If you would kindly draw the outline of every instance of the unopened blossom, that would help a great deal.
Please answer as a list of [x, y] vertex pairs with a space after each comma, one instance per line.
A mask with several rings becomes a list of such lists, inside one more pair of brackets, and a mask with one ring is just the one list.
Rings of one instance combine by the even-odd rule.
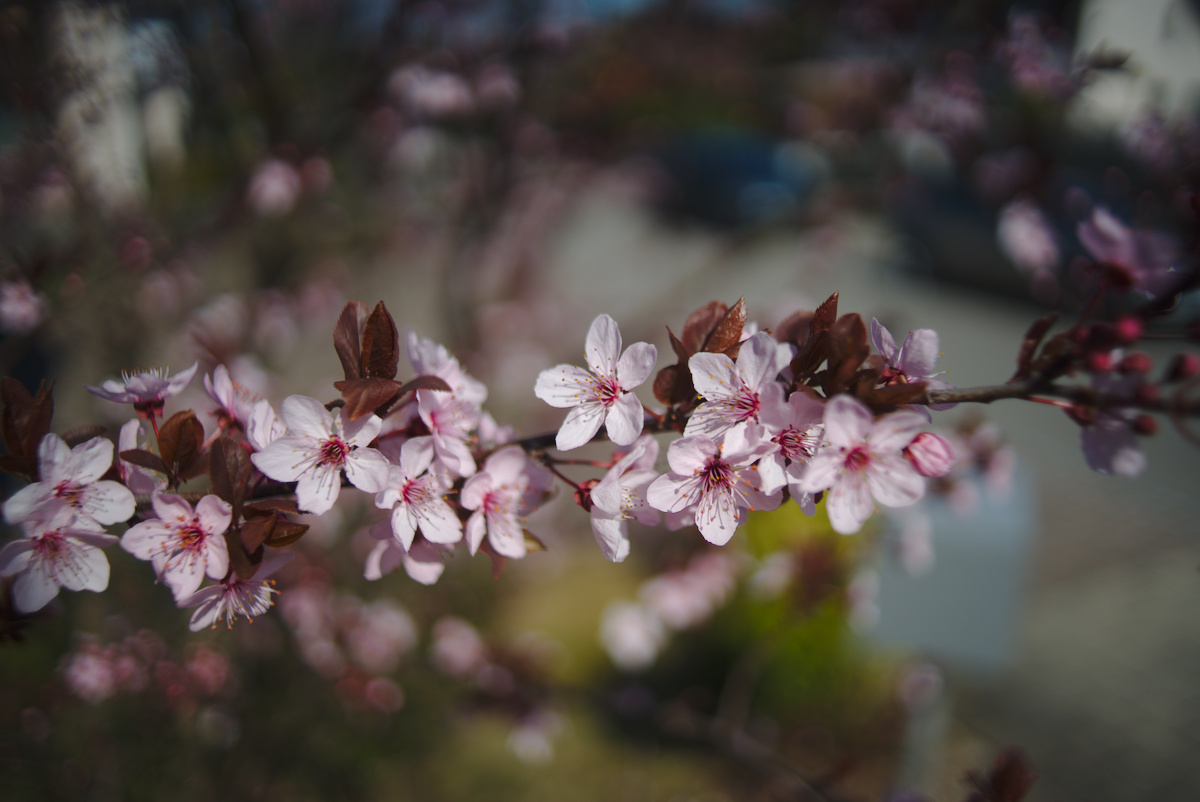
[[229, 557], [224, 535], [232, 521], [232, 508], [227, 502], [214, 495], [205, 495], [193, 509], [187, 501], [176, 495], [156, 493], [152, 496], [152, 505], [157, 518], [147, 520], [132, 527], [121, 537], [121, 548], [140, 559], [149, 560], [161, 580], [170, 587], [177, 602], [198, 590], [204, 576], [217, 580], [224, 578], [229, 568]]
[[462, 523], [445, 499], [446, 488], [437, 476], [427, 472], [433, 460], [433, 452], [422, 447], [418, 440], [408, 440], [401, 448], [399, 465], [390, 466], [385, 487], [376, 495], [375, 503], [378, 508], [391, 510], [391, 524], [394, 536], [407, 551], [411, 549], [418, 529], [429, 542], [447, 544], [456, 543], [462, 539]]
[[799, 483], [801, 491], [812, 493], [827, 491], [826, 508], [832, 527], [843, 535], [857, 532], [874, 510], [872, 499], [887, 507], [903, 507], [916, 502], [925, 492], [924, 479], [901, 451], [912, 442], [925, 424], [924, 417], [914, 412], [904, 411], [892, 413], [876, 421], [870, 410], [858, 400], [846, 395], [837, 395], [826, 404], [823, 444], [811, 460]]
[[166, 368], [147, 370], [132, 374], [122, 373], [122, 381], [106, 380], [98, 387], [87, 385], [86, 389], [102, 399], [118, 403], [132, 404], [139, 413], [154, 416], [160, 414], [166, 400], [179, 394], [188, 386], [198, 368], [199, 363], [194, 363], [190, 367], [170, 377]]
[[273, 597], [278, 594], [271, 576], [291, 558], [287, 554], [264, 561], [251, 579], [240, 579], [235, 572], [216, 584], [205, 587], [177, 602], [183, 608], [196, 607], [188, 626], [194, 632], [210, 627], [215, 627], [223, 619], [229, 629], [239, 615], [252, 621], [255, 616], [265, 613], [274, 603]]
[[694, 507], [695, 524], [706, 540], [716, 545], [725, 545], [743, 520], [745, 511], [758, 509], [769, 510], [777, 508], [782, 500], [782, 492], [764, 493], [760, 488], [758, 472], [752, 468], [753, 464], [775, 448], [759, 426], [755, 425], [746, 429], [730, 429], [721, 443], [705, 436], [683, 437], [670, 444], [667, 456], [670, 473], [655, 480], [647, 489], [647, 499], [652, 507], [667, 513], [676, 513]]
[[60, 505], [37, 516], [20, 520], [26, 537], [7, 544], [0, 552], [0, 577], [16, 576], [12, 589], [13, 603], [20, 612], [31, 613], [40, 609], [58, 595], [60, 588], [98, 592], [106, 589], [109, 578], [109, 564], [101, 548], [117, 543], [117, 538], [106, 534], [92, 521], [65, 505]]
[[297, 481], [297, 499], [300, 510], [320, 515], [332, 508], [340, 493], [342, 470], [352, 485], [365, 492], [376, 493], [383, 489], [387, 479], [388, 462], [382, 454], [367, 446], [381, 430], [382, 422], [376, 415], [369, 415], [354, 421], [344, 421], [340, 409], [335, 417], [314, 399], [294, 394], [283, 401], [281, 414], [289, 433], [273, 441], [266, 448], [251, 455], [252, 462], [266, 477], [283, 482]]
[[1132, 288], [1156, 297], [1174, 288], [1180, 278], [1174, 266], [1179, 253], [1177, 243], [1165, 233], [1131, 230], [1105, 208], [1095, 207], [1089, 220], [1080, 222], [1077, 227], [1077, 235], [1082, 245], [1095, 260], [1118, 270]]
[[619, 563], [628, 556], [630, 549], [627, 521], [632, 518], [645, 525], [652, 526], [658, 523], [660, 513], [646, 503], [645, 493], [648, 486], [658, 475], [653, 468], [659, 453], [659, 443], [649, 435], [643, 435], [624, 456], [619, 459], [590, 493], [591, 506], [590, 515], [592, 529], [597, 542], [606, 559]]
[[611, 442], [623, 446], [632, 444], [641, 433], [644, 421], [642, 405], [632, 391], [649, 377], [654, 367], [657, 356], [655, 346], [639, 341], [622, 352], [622, 340], [616, 322], [607, 315], [600, 315], [593, 321], [586, 339], [585, 354], [588, 370], [563, 363], [542, 372], [535, 385], [535, 395], [555, 408], [571, 408], [555, 439], [558, 450], [570, 450], [587, 444], [603, 425]]
[[903, 454], [920, 474], [925, 477], [942, 477], [949, 473], [956, 460], [956, 452], [950, 441], [939, 435], [929, 432], [922, 432], [903, 450]]
[[491, 548], [499, 555], [519, 559], [526, 555], [526, 547], [521, 517], [527, 510], [526, 498], [529, 490], [528, 457], [519, 446], [507, 446], [489, 456], [482, 469], [467, 481], [461, 492], [461, 507], [473, 511], [466, 524], [465, 533], [470, 553], [475, 554], [486, 536]]
[[809, 461], [822, 440], [824, 407], [822, 402], [801, 392], [793, 392], [786, 403], [772, 408], [763, 415], [763, 422], [771, 439], [777, 446], [777, 450], [763, 457], [757, 465], [764, 492], [773, 492], [788, 485], [791, 497], [806, 515], [812, 515], [815, 510], [813, 495], [800, 490], [799, 482]]
[[97, 437], [71, 448], [57, 434], [49, 433], [41, 441], [38, 451], [40, 481], [26, 486], [13, 495], [4, 505], [4, 518], [12, 524], [34, 516], [47, 517], [54, 506], [63, 505], [100, 526], [118, 523], [129, 519], [135, 511], [135, 499], [133, 493], [119, 482], [100, 479], [112, 465], [114, 451], [112, 441]]
[[[885, 367], [881, 380], [886, 384], [923, 382], [928, 391], [953, 389], [953, 385], [938, 378], [943, 372], [934, 371], [940, 351], [938, 334], [930, 329], [921, 329], [909, 332], [903, 343], [898, 347], [888, 330], [873, 317], [870, 329], [871, 342], [885, 359]], [[936, 410], [950, 409], [955, 404], [937, 404], [929, 407]]]
[[733, 427], [762, 422], [764, 412], [783, 404], [783, 385], [775, 380], [787, 362], [778, 342], [766, 332], [759, 332], [742, 342], [736, 363], [725, 354], [701, 352], [693, 355], [688, 362], [695, 390], [705, 400], [691, 415], [684, 432], [685, 436], [703, 435], [716, 438]]

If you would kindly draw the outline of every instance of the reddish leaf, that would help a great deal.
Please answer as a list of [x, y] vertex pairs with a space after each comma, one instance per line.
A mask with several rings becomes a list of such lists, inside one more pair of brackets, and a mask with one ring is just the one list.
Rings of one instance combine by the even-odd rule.
[[667, 328], [670, 344], [679, 362], [686, 363], [691, 355], [687, 348], [673, 333], [669, 327]]
[[231, 569], [238, 578], [244, 581], [251, 579], [257, 571], [263, 557], [263, 547], [259, 545], [252, 549], [247, 549], [243, 544], [240, 531], [232, 526], [225, 534]]
[[861, 399], [870, 406], [877, 407], [896, 406], [915, 403], [925, 395], [926, 386], [924, 381], [910, 384], [900, 383], [876, 389], [869, 390], [862, 395]]
[[837, 312], [839, 295], [836, 291], [814, 311], [810, 324], [810, 338], [816, 334], [830, 330], [837, 319]]
[[244, 548], [253, 551], [259, 548], [271, 535], [277, 520], [273, 514], [269, 516], [258, 516], [247, 519], [241, 526], [240, 538]]
[[264, 545], [274, 548], [278, 548], [289, 545], [299, 540], [310, 529], [309, 525], [297, 523], [285, 520], [278, 520], [271, 534], [264, 540]]
[[860, 316], [854, 312], [843, 316], [834, 323], [827, 334], [829, 351], [828, 358], [829, 367], [824, 384], [824, 389], [829, 396], [848, 388], [855, 374], [869, 355], [870, 350], [866, 328]]
[[120, 459], [137, 466], [161, 473], [168, 473], [167, 467], [159, 455], [144, 449], [129, 449], [119, 453]]
[[68, 430], [60, 435], [66, 444], [72, 448], [97, 437], [104, 436], [107, 432], [106, 428], [100, 425], [86, 424]]
[[1058, 313], [1052, 313], [1033, 322], [1026, 332], [1020, 346], [1017, 358], [1017, 369], [1009, 381], [1018, 381], [1028, 377], [1032, 360], [1045, 335], [1058, 319]]
[[814, 316], [814, 312], [802, 311], [797, 311], [783, 320], [776, 328], [775, 334], [777, 341], [795, 344], [802, 347], [808, 339], [811, 322]]
[[[36, 396], [31, 395], [21, 382], [10, 377], [4, 377], [0, 384], [0, 399], [3, 403], [3, 411], [0, 415], [0, 426], [6, 446], [12, 456], [36, 458], [37, 450], [42, 440], [49, 432], [53, 413], [52, 384], [41, 383]], [[31, 474], [29, 478], [37, 478]]]
[[244, 504], [244, 514], [248, 516], [253, 515], [264, 515], [276, 512], [295, 514], [300, 513], [295, 499], [275, 498], [277, 499], [265, 499], [251, 502]]
[[729, 308], [716, 325], [705, 341], [703, 348], [705, 352], [720, 353], [725, 352], [740, 342], [746, 319], [746, 310], [744, 298], [741, 298], [733, 307]]
[[168, 476], [176, 479], [183, 478], [200, 456], [203, 448], [204, 436], [203, 426], [191, 410], [182, 410], [171, 417], [160, 426], [158, 439], [159, 453], [168, 469]]
[[653, 386], [653, 393], [658, 401], [669, 406], [684, 403], [693, 399], [696, 395], [692, 380], [690, 371], [685, 364], [681, 363], [663, 368], [657, 373]]
[[360, 302], [355, 301], [347, 304], [343, 309], [334, 330], [333, 337], [335, 350], [342, 365], [346, 380], [362, 378], [361, 351], [361, 332], [368, 313], [367, 307]]
[[690, 314], [685, 323], [681, 338], [689, 356], [702, 350], [711, 333], [725, 316], [728, 311], [727, 305], [719, 301], [713, 301]]
[[220, 436], [210, 447], [209, 458], [212, 492], [231, 505], [234, 521], [242, 518], [242, 507], [253, 468], [249, 455], [241, 445], [227, 436]]
[[972, 802], [1018, 802], [1025, 798], [1036, 781], [1037, 775], [1032, 765], [1019, 749], [1009, 748], [1002, 751], [994, 761], [987, 777], [982, 779], [977, 773], [972, 773], [969, 778], [978, 790], [967, 798]]
[[368, 378], [393, 379], [397, 373], [399, 356], [398, 332], [393, 319], [381, 300], [371, 313], [366, 322], [362, 337], [362, 365], [363, 375]]
[[340, 391], [345, 399], [344, 416], [351, 421], [361, 418], [390, 403], [398, 397], [402, 386], [399, 382], [389, 379], [376, 377], [372, 378], [351, 379], [335, 382], [334, 386]]
[[399, 392], [401, 396], [423, 389], [445, 392], [451, 392], [452, 388], [441, 378], [433, 375], [421, 375], [405, 383], [400, 387]]

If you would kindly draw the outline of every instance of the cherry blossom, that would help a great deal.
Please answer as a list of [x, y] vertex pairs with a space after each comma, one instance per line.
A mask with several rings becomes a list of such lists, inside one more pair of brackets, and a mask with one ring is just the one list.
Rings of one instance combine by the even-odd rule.
[[235, 425], [244, 429], [249, 423], [258, 399], [243, 386], [232, 380], [228, 370], [224, 365], [218, 365], [211, 374], [206, 374], [203, 378], [204, 389], [211, 399], [219, 406], [215, 413], [222, 428]]
[[641, 433], [644, 421], [642, 406], [632, 391], [649, 377], [657, 357], [656, 347], [644, 342], [635, 343], [622, 353], [622, 340], [616, 322], [607, 315], [600, 315], [593, 322], [586, 337], [585, 357], [589, 370], [565, 364], [543, 371], [535, 384], [535, 396], [556, 408], [571, 408], [557, 435], [556, 447], [563, 451], [581, 447], [590, 441], [603, 424], [611, 442], [623, 446], [631, 445]]
[[1079, 223], [1076, 230], [1079, 241], [1093, 258], [1120, 271], [1133, 288], [1156, 297], [1173, 288], [1179, 278], [1175, 268], [1178, 251], [1177, 244], [1168, 235], [1157, 232], [1131, 230], [1105, 208], [1097, 207], [1092, 210], [1090, 219]]
[[157, 518], [148, 520], [131, 527], [121, 538], [121, 548], [140, 559], [149, 560], [162, 581], [170, 587], [177, 602], [197, 591], [205, 575], [214, 580], [222, 579], [229, 570], [229, 558], [224, 535], [232, 520], [232, 508], [228, 503], [214, 495], [205, 495], [193, 509], [187, 501], [176, 495], [154, 493], [151, 502]]
[[445, 570], [443, 551], [450, 551], [445, 547], [439, 547], [424, 539], [415, 540], [409, 549], [394, 536], [390, 520], [384, 520], [368, 529], [369, 535], [378, 541], [366, 558], [364, 569], [364, 578], [374, 581], [391, 572], [402, 565], [410, 578], [423, 585], [434, 585]]
[[[889, 331], [873, 317], [870, 329], [870, 334], [873, 345], [885, 359], [886, 363], [882, 379], [886, 384], [923, 382], [928, 390], [953, 389], [953, 385], [936, 377], [943, 373], [934, 371], [936, 361], [939, 354], [939, 338], [936, 332], [930, 329], [921, 329], [909, 332], [903, 343], [898, 347]], [[956, 406], [953, 404], [931, 405], [934, 410], [943, 410]]]
[[773, 492], [788, 485], [792, 499], [808, 516], [815, 512], [815, 503], [812, 494], [800, 490], [799, 482], [808, 462], [816, 451], [822, 439], [824, 407], [822, 402], [801, 392], [793, 392], [786, 404], [771, 408], [764, 415], [764, 424], [772, 440], [779, 448], [766, 456], [757, 464], [764, 492]]
[[246, 436], [247, 440], [255, 451], [262, 451], [274, 441], [287, 434], [287, 428], [274, 409], [267, 400], [259, 400], [254, 404], [246, 425]]
[[409, 332], [407, 340], [407, 351], [412, 368], [417, 375], [432, 375], [443, 379], [450, 387], [455, 397], [478, 407], [487, 399], [488, 392], [486, 386], [481, 382], [467, 374], [458, 361], [445, 347], [429, 339], [422, 338], [413, 332]]
[[193, 363], [190, 367], [170, 377], [167, 368], [157, 368], [139, 372], [134, 374], [122, 373], [122, 381], [106, 380], [98, 387], [87, 385], [86, 389], [102, 399], [118, 403], [132, 404], [139, 413], [155, 416], [161, 412], [166, 399], [176, 396], [184, 390], [191, 381], [198, 368], [198, 363]]
[[612, 562], [621, 562], [628, 556], [630, 549], [626, 520], [632, 518], [645, 525], [653, 526], [659, 522], [659, 512], [646, 504], [646, 488], [658, 475], [653, 468], [659, 452], [658, 442], [648, 435], [643, 435], [635, 443], [628, 453], [619, 459], [590, 493], [591, 505], [590, 516], [593, 533], [604, 556]]
[[647, 498], [652, 507], [667, 513], [674, 513], [695, 507], [695, 525], [707, 541], [716, 545], [726, 544], [744, 518], [743, 511], [757, 509], [772, 510], [782, 502], [782, 492], [765, 493], [760, 489], [758, 472], [750, 466], [776, 446], [765, 437], [762, 428], [755, 425], [746, 429], [731, 429], [720, 443], [706, 436], [684, 436], [669, 446], [667, 455], [670, 473], [655, 480], [647, 489]]
[[375, 501], [377, 508], [392, 510], [391, 525], [394, 536], [403, 546], [406, 552], [412, 549], [417, 529], [429, 542], [449, 544], [462, 540], [462, 524], [443, 496], [447, 489], [435, 475], [426, 473], [432, 462], [433, 453], [416, 440], [409, 440], [402, 446], [399, 465], [390, 466], [385, 487], [377, 494]]
[[696, 390], [705, 400], [693, 413], [684, 431], [685, 436], [703, 435], [717, 437], [730, 428], [751, 423], [759, 423], [764, 412], [783, 403], [783, 386], [775, 379], [786, 364], [786, 351], [781, 351], [777, 342], [768, 333], [760, 332], [741, 343], [737, 363], [724, 354], [699, 352], [691, 357], [688, 364]]
[[429, 454], [431, 460], [435, 457], [446, 469], [457, 476], [468, 477], [475, 473], [477, 466], [468, 445], [472, 432], [478, 424], [479, 414], [477, 407], [449, 393], [427, 390], [420, 390], [416, 393], [419, 416], [429, 430], [429, 435], [412, 438], [412, 442], [419, 443], [421, 449]]
[[528, 457], [519, 446], [507, 446], [489, 456], [480, 472], [468, 479], [461, 492], [461, 507], [474, 511], [466, 523], [465, 533], [470, 554], [475, 554], [486, 536], [491, 547], [498, 555], [521, 559], [527, 553], [521, 517], [531, 508], [527, 501], [532, 490]]
[[196, 607], [189, 623], [190, 630], [196, 632], [208, 627], [214, 627], [223, 619], [229, 629], [240, 614], [252, 621], [253, 617], [265, 613], [274, 603], [273, 597], [278, 594], [271, 576], [290, 559], [291, 555], [286, 554], [264, 561], [251, 579], [242, 579], [234, 572], [220, 582], [201, 589], [177, 602], [181, 608]]
[[12, 586], [13, 603], [20, 612], [29, 613], [39, 610], [57, 596], [60, 588], [98, 592], [106, 589], [109, 578], [109, 564], [101, 549], [117, 542], [117, 538], [106, 534], [91, 520], [79, 514], [68, 506], [60, 505], [45, 514], [21, 520], [26, 538], [9, 543], [0, 552], [0, 577], [18, 576]]
[[134, 494], [119, 482], [99, 479], [113, 464], [113, 444], [104, 438], [94, 438], [71, 449], [57, 434], [49, 433], [40, 442], [38, 453], [40, 481], [26, 486], [13, 495], [4, 505], [4, 518], [10, 523], [20, 522], [32, 516], [48, 514], [51, 507], [63, 504], [99, 525], [109, 525], [128, 520], [136, 510]]
[[956, 453], [954, 447], [946, 438], [931, 432], [922, 432], [907, 446], [903, 449], [903, 453], [920, 475], [927, 477], [942, 477], [949, 473], [956, 460]]
[[823, 444], [812, 458], [799, 483], [801, 491], [812, 493], [828, 491], [826, 508], [832, 527], [842, 535], [857, 532], [873, 511], [872, 497], [885, 507], [902, 507], [915, 503], [925, 492], [924, 479], [901, 452], [911, 443], [925, 424], [923, 417], [915, 412], [904, 411], [892, 413], [876, 421], [868, 408], [853, 397], [838, 395], [826, 403]]
[[365, 492], [376, 493], [383, 489], [387, 477], [388, 463], [382, 453], [367, 447], [381, 429], [382, 422], [376, 415], [368, 415], [356, 421], [343, 421], [340, 409], [335, 417], [316, 400], [305, 396], [293, 395], [283, 401], [281, 413], [289, 434], [274, 440], [264, 449], [251, 455], [252, 462], [264, 475], [281, 482], [298, 482], [296, 493], [300, 509], [318, 515], [330, 510], [340, 494], [342, 470], [352, 485]]

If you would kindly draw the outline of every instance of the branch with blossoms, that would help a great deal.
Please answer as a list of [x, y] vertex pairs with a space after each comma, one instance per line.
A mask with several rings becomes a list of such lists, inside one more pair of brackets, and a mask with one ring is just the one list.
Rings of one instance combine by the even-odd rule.
[[[384, 514], [370, 530], [376, 541], [363, 570], [373, 580], [402, 566], [418, 583], [436, 583], [448, 555], [458, 548], [487, 555], [496, 570], [545, 546], [526, 530], [525, 520], [551, 497], [556, 482], [566, 483], [585, 512], [603, 556], [617, 563], [630, 554], [628, 522], [696, 529], [708, 543], [725, 546], [752, 510], [775, 510], [790, 498], [809, 516], [822, 503], [834, 530], [857, 533], [878, 508], [908, 508], [926, 495], [927, 479], [947, 476], [957, 460], [950, 439], [929, 430], [932, 409], [1015, 398], [1061, 406], [1081, 428], [1084, 456], [1097, 471], [1133, 476], [1145, 465], [1135, 438], [1154, 432], [1152, 411], [1180, 419], [1200, 413], [1200, 402], [1187, 395], [1197, 383], [1200, 361], [1192, 354], [1177, 355], [1159, 381], [1151, 381], [1148, 356], [1116, 350], [1142, 334], [1142, 320], [1131, 316], [1112, 323], [1079, 323], [1053, 335], [1054, 317], [1035, 321], [1019, 349], [1016, 374], [1004, 385], [962, 389], [942, 381], [935, 365], [940, 343], [932, 329], [911, 331], [900, 345], [878, 321], [839, 313], [836, 293], [812, 312], [797, 312], [769, 332], [747, 322], [745, 304], [710, 303], [688, 316], [679, 336], [667, 328], [675, 363], [657, 370], [651, 385], [660, 409], [645, 407], [634, 391], [654, 374], [658, 349], [645, 342], [624, 347], [617, 323], [605, 314], [594, 319], [585, 338], [584, 367], [562, 363], [539, 374], [533, 394], [568, 413], [557, 433], [519, 439], [483, 410], [488, 391], [443, 347], [409, 332], [404, 342], [414, 378], [399, 381], [400, 333], [385, 305], [347, 304], [332, 337], [345, 378], [334, 383], [341, 396], [327, 403], [294, 394], [276, 408], [237, 385], [221, 365], [203, 378], [217, 426], [209, 435], [195, 410], [164, 411], [199, 370], [143, 372], [87, 388], [104, 400], [133, 407], [115, 445], [91, 427], [59, 435], [49, 431], [54, 405], [48, 387], [32, 393], [11, 378], [0, 383], [0, 428], [9, 451], [0, 467], [29, 481], [4, 504], [4, 518], [25, 534], [0, 550], [0, 576], [11, 577], [12, 604], [24, 615], [45, 607], [62, 589], [99, 591], [107, 587], [109, 567], [103, 549], [115, 544], [149, 565], [180, 607], [193, 609], [192, 630], [263, 613], [277, 593], [270, 580], [288, 555], [266, 556], [303, 538], [309, 528], [298, 516], [326, 514], [346, 488], [368, 494]], [[608, 459], [576, 459], [559, 455], [605, 438], [620, 449]], [[603, 475], [577, 482], [559, 468], [583, 464], [604, 470]], [[661, 441], [653, 435], [673, 435], [660, 467]], [[119, 537], [108, 529], [128, 523]]]

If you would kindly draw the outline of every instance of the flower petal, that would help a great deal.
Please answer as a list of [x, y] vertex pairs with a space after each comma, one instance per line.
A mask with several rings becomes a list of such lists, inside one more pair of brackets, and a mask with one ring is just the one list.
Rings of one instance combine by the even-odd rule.
[[644, 422], [644, 413], [640, 401], [632, 394], [627, 393], [618, 397], [609, 409], [605, 418], [605, 426], [609, 439], [618, 446], [627, 446], [633, 444], [641, 434]]
[[592, 374], [580, 367], [565, 364], [561, 364], [540, 373], [535, 384], [534, 392], [536, 397], [557, 408], [571, 408], [595, 399], [594, 385], [596, 380]]
[[280, 413], [291, 435], [326, 440], [333, 431], [333, 416], [320, 402], [312, 398], [293, 394], [284, 400], [280, 409]]
[[622, 355], [616, 366], [616, 374], [618, 382], [622, 388], [627, 391], [637, 387], [647, 380], [655, 367], [657, 356], [657, 351], [654, 345], [643, 342], [638, 342], [630, 346]]
[[596, 318], [590, 326], [585, 345], [585, 358], [589, 367], [596, 376], [603, 378], [614, 376], [617, 361], [621, 353], [622, 340], [616, 322], [605, 313]]
[[826, 510], [832, 527], [841, 534], [852, 534], [857, 532], [873, 512], [874, 508], [866, 480], [860, 472], [851, 472], [846, 474], [831, 487], [826, 498]]
[[566, 451], [586, 445], [598, 432], [606, 417], [606, 410], [600, 403], [587, 403], [571, 409], [556, 436], [556, 448], [561, 451]]

